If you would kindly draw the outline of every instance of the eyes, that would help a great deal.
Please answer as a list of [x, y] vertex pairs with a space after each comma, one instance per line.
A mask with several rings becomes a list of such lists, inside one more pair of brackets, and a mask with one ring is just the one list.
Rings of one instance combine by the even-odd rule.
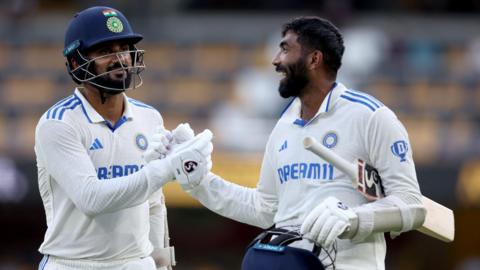
[[119, 52], [129, 51], [130, 49], [129, 45], [127, 44], [119, 46], [104, 47], [98, 50], [97, 53], [98, 55], [102, 56], [111, 54]]
[[105, 49], [100, 49], [98, 53], [100, 55], [106, 55], [111, 53], [111, 49], [107, 48], [103, 48]]
[[288, 52], [289, 47], [287, 43], [284, 41], [282, 41], [279, 46], [280, 50], [280, 52], [284, 53]]

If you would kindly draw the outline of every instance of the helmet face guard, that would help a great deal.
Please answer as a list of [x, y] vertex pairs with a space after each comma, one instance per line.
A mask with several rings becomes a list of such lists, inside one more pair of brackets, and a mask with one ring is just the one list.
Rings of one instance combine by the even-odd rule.
[[[139, 50], [132, 46], [131, 45], [131, 50], [113, 53], [92, 58], [89, 59], [78, 50], [75, 53], [74, 57], [78, 64], [78, 67], [73, 68], [70, 59], [67, 63], [68, 70], [73, 79], [78, 83], [88, 83], [111, 93], [120, 92], [136, 88], [142, 85], [143, 81], [140, 73], [146, 68], [143, 60], [144, 54], [144, 50]], [[95, 62], [98, 60], [107, 59], [108, 58], [117, 58], [113, 62], [118, 64], [113, 68], [99, 74], [95, 71]], [[112, 73], [119, 72], [117, 71], [122, 71], [125, 73], [122, 79], [117, 83], [108, 83], [114, 81], [110, 78]], [[131, 56], [132, 65], [130, 66], [125, 64], [125, 61], [121, 60], [128, 56]]]
[[[322, 248], [315, 245], [311, 251], [306, 249], [293, 247], [288, 245], [304, 238], [296, 231], [291, 231], [279, 228], [273, 228], [265, 231], [255, 238], [247, 250], [242, 262], [241, 270], [267, 269], [274, 270], [294, 269], [299, 270], [314, 269], [321, 270], [326, 268], [319, 257]], [[332, 264], [334, 269], [334, 264]]]

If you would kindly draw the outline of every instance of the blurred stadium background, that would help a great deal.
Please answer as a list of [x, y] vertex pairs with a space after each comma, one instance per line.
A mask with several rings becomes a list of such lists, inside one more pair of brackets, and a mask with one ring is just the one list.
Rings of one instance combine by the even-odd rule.
[[[444, 269], [467, 270], [480, 269], [480, 128], [480, 0], [395, 0], [389, 1], [361, 0], [182, 0], [108, 1], [0, 0], [0, 270], [21, 269], [36, 269], [41, 257], [36, 250], [42, 241], [46, 225], [42, 204], [37, 189], [35, 158], [33, 150], [35, 125], [40, 115], [58, 99], [71, 93], [74, 86], [66, 73], [61, 52], [66, 25], [74, 13], [92, 5], [110, 5], [124, 12], [137, 32], [145, 36], [139, 47], [146, 50], [145, 60], [148, 68], [144, 73], [144, 86], [129, 93], [133, 97], [155, 106], [163, 115], [168, 129], [182, 122], [190, 122], [196, 131], [211, 127], [215, 134], [214, 171], [233, 181], [255, 187], [264, 145], [284, 103], [277, 95], [278, 76], [274, 72], [270, 62], [280, 37], [279, 27], [287, 20], [298, 15], [319, 15], [329, 18], [340, 27], [345, 36], [346, 52], [339, 77], [347, 86], [371, 93], [393, 109], [409, 131], [421, 189], [425, 195], [454, 209], [456, 216], [456, 241], [448, 245], [412, 231], [388, 242], [387, 269]], [[239, 269], [245, 247], [260, 230], [228, 220], [204, 209], [190, 199], [173, 183], [165, 188], [169, 210], [169, 221], [173, 242], [177, 249], [178, 269]]]

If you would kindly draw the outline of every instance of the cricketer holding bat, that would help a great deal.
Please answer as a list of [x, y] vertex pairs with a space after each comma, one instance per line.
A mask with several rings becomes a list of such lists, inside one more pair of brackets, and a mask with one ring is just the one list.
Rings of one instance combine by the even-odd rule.
[[[284, 24], [279, 50], [273, 60], [276, 70], [284, 75], [279, 86], [279, 94], [285, 98], [294, 97], [284, 111], [269, 137], [261, 169], [259, 181], [256, 188], [246, 188], [224, 180], [211, 172], [199, 182], [192, 182], [182, 186], [188, 193], [214, 212], [235, 220], [263, 228], [267, 228], [273, 225], [280, 228], [298, 228], [303, 237], [321, 246], [327, 251], [336, 246], [335, 269], [385, 269], [386, 245], [383, 232], [391, 232], [397, 234], [414, 229], [422, 225], [426, 213], [423, 207], [407, 132], [393, 112], [372, 96], [348, 88], [336, 80], [336, 75], [341, 63], [344, 47], [342, 35], [334, 25], [325, 19], [314, 17], [302, 17]], [[314, 154], [304, 149], [302, 143], [304, 136], [312, 136], [346, 160], [355, 160], [359, 158], [376, 167], [383, 179], [385, 197], [374, 202], [368, 202], [366, 198], [352, 187], [349, 177]], [[394, 217], [386, 219], [385, 210], [392, 211], [396, 213]], [[310, 244], [304, 239], [305, 248]]]
[[[171, 133], [163, 128], [163, 120], [159, 112], [150, 106], [126, 96], [124, 91], [137, 87], [141, 82], [139, 75], [144, 69], [143, 59], [144, 51], [136, 49], [135, 44], [141, 40], [142, 36], [133, 32], [126, 18], [117, 10], [107, 7], [92, 7], [75, 15], [66, 30], [64, 54], [66, 58], [68, 72], [79, 85], [72, 94], [51, 107], [41, 118], [36, 129], [35, 150], [37, 158], [39, 188], [45, 210], [48, 229], [39, 250], [44, 256], [38, 269], [45, 270], [101, 269], [145, 270], [166, 269], [175, 263], [173, 249], [169, 246], [166, 214], [162, 186], [175, 178], [180, 182], [204, 177], [208, 171], [207, 161], [212, 149], [210, 132], [206, 131], [192, 139], [193, 132], [188, 125], [180, 125]], [[163, 148], [168, 143], [180, 144], [173, 149]], [[189, 170], [185, 170], [184, 160], [188, 160]], [[163, 157], [167, 150], [171, 153], [168, 157]]]

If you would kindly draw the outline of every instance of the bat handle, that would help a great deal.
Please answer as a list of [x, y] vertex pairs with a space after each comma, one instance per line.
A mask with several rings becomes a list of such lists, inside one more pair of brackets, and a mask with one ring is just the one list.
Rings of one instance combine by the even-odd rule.
[[329, 162], [343, 172], [353, 179], [356, 179], [358, 174], [357, 167], [352, 163], [347, 162], [332, 151], [321, 144], [313, 137], [306, 136], [303, 141], [304, 148], [318, 155], [324, 159], [324, 160]]

